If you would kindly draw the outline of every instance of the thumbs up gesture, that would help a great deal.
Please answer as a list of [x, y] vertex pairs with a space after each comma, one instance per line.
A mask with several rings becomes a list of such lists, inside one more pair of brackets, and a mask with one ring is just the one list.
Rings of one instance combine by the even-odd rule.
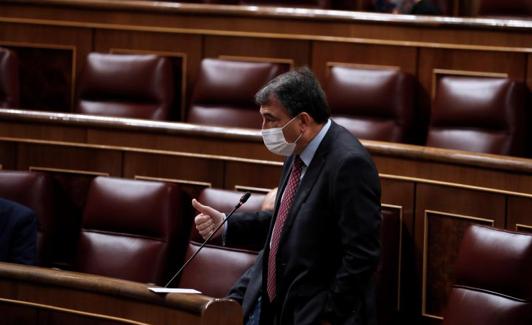
[[204, 205], [195, 199], [192, 200], [192, 205], [199, 213], [194, 219], [195, 226], [198, 232], [205, 241], [223, 221], [226, 215], [211, 207]]

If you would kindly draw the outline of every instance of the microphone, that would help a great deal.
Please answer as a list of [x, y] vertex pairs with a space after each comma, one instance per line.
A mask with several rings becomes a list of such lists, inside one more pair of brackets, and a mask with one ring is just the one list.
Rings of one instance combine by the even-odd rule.
[[250, 191], [243, 194], [239, 201], [230, 213], [225, 217], [223, 221], [209, 236], [198, 249], [183, 265], [165, 285], [164, 288], [167, 288], [175, 279], [186, 267], [194, 258], [206, 244], [213, 236], [226, 222], [234, 213], [238, 209], [248, 200], [251, 195]]

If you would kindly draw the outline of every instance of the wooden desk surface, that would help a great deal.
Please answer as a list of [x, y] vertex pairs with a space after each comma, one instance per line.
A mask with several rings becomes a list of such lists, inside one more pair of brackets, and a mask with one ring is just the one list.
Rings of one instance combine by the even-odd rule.
[[[242, 324], [242, 313], [240, 305], [233, 301], [225, 299], [217, 299], [195, 294], [176, 294], [158, 295], [148, 290], [148, 285], [140, 283], [80, 273], [48, 269], [0, 262], [0, 305], [32, 308], [47, 312], [59, 312], [89, 318], [120, 321], [125, 323], [150, 324]], [[8, 312], [1, 316], [8, 319], [10, 308], [6, 308]]]

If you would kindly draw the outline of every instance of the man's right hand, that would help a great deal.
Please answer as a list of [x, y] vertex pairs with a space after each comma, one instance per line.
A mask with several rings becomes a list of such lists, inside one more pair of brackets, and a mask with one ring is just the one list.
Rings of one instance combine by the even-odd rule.
[[225, 217], [225, 214], [220, 212], [213, 208], [209, 206], [204, 205], [195, 199], [192, 200], [192, 205], [199, 213], [194, 220], [196, 228], [198, 232], [202, 237], [205, 241], [212, 233], [223, 221]]

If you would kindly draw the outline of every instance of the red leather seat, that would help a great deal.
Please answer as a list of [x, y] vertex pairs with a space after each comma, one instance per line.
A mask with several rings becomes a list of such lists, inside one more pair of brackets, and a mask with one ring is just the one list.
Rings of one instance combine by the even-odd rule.
[[[221, 247], [221, 242], [219, 237], [218, 240], [205, 246], [183, 272], [179, 283], [179, 287], [196, 289], [207, 295], [214, 297], [222, 297], [226, 295], [231, 287], [240, 277], [255, 261], [257, 254], [256, 252], [249, 250], [235, 248]], [[197, 199], [202, 203], [210, 206], [224, 213], [229, 213], [236, 205], [243, 194], [242, 192], [228, 190], [209, 188], [203, 189]], [[265, 196], [261, 194], [252, 194], [248, 201], [237, 211], [242, 212], [255, 212], [260, 210]], [[193, 226], [192, 239], [189, 243], [186, 255], [186, 259], [193, 255], [198, 249], [200, 245], [204, 241]]]
[[[213, 297], [224, 297], [233, 285], [247, 269], [253, 265], [257, 256], [256, 252], [210, 245], [206, 245], [190, 263], [184, 270], [179, 283], [179, 287], [186, 288], [192, 288], [200, 291], [204, 294]], [[186, 259], [193, 255], [198, 249], [201, 244], [191, 241], [188, 246], [186, 255]]]
[[526, 90], [523, 84], [504, 78], [454, 77], [443, 77], [439, 82], [432, 110], [427, 141], [426, 145], [428, 146], [504, 155], [523, 155], [525, 143], [525, 106]]
[[470, 324], [497, 325], [519, 325], [532, 324], [532, 282], [530, 278], [532, 271], [532, 235], [507, 231], [481, 226], [474, 225], [467, 230], [464, 236], [456, 262], [454, 270], [455, 279], [444, 315], [443, 325]]
[[2, 170], [0, 173], [0, 197], [8, 199], [19, 203], [33, 210], [38, 218], [37, 257], [37, 264], [49, 266], [52, 259], [53, 247], [53, 242], [56, 231], [54, 200], [53, 191], [51, 181], [48, 175], [39, 172], [19, 171], [10, 171]]
[[0, 48], [0, 108], [18, 108], [20, 103], [20, 88], [19, 83], [18, 60], [16, 54], [11, 50], [4, 48]]
[[153, 55], [125, 55], [94, 53], [90, 53], [87, 58], [86, 64], [80, 79], [78, 101], [74, 112], [85, 114], [160, 120], [168, 120], [174, 97], [174, 82], [170, 59]]
[[96, 177], [91, 184], [84, 213], [75, 267], [78, 271], [148, 283], [164, 284], [181, 263], [188, 239], [191, 224], [188, 211], [181, 203], [183, 199], [182, 193], [176, 184], [104, 177]]
[[212, 59], [204, 59], [201, 64], [199, 76], [194, 88], [190, 106], [187, 113], [186, 122], [206, 125], [253, 128], [261, 128], [262, 120], [254, 99], [255, 93], [265, 84], [276, 76], [288, 70], [288, 65], [279, 63], [239, 61]]
[[414, 112], [414, 81], [413, 77], [398, 70], [384, 69], [366, 69], [341, 66], [332, 66], [330, 70], [325, 89], [329, 103], [333, 120], [346, 128], [357, 137], [362, 139], [395, 142], [409, 142], [413, 141], [412, 124]]
[[532, 15], [532, 2], [529, 0], [514, 0], [510, 1], [490, 0], [480, 0], [478, 4], [478, 11], [477, 15], [484, 16], [515, 16], [526, 17], [530, 18]]

